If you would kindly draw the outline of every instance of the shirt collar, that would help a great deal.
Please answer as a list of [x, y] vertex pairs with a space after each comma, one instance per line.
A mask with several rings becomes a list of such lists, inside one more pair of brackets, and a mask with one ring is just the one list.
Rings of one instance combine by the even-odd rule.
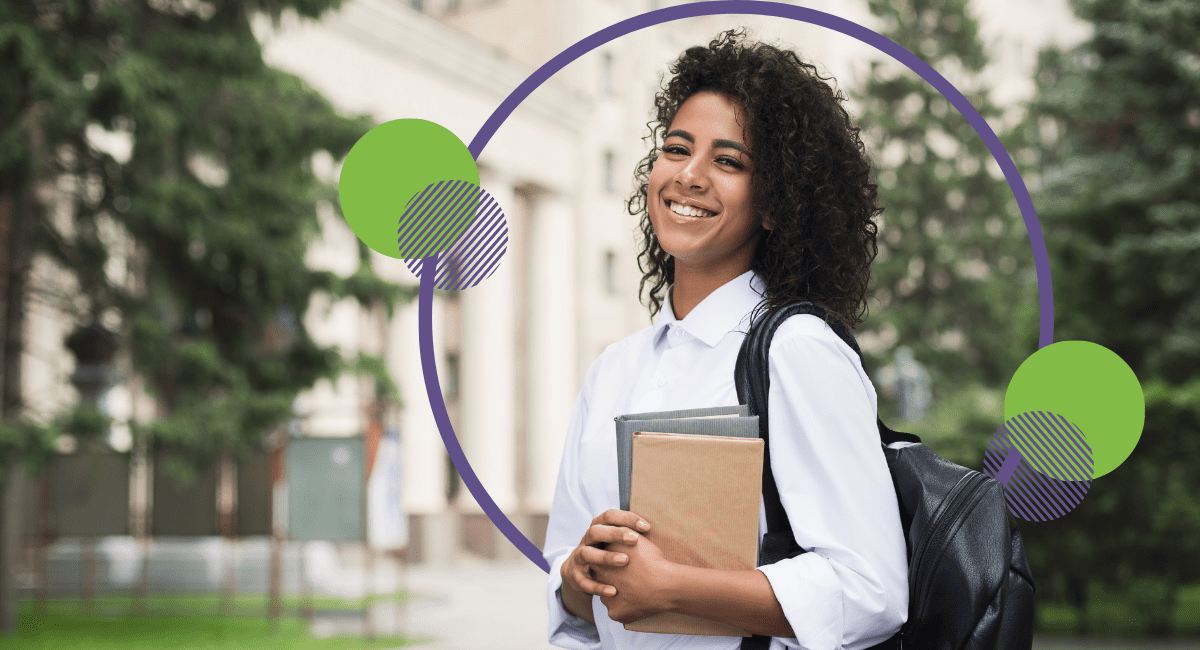
[[677, 319], [673, 311], [669, 292], [655, 323], [654, 341], [659, 341], [664, 329], [671, 327], [680, 327], [696, 338], [712, 347], [717, 345], [727, 332], [748, 329], [748, 316], [765, 298], [765, 283], [752, 271], [747, 271], [714, 291], [703, 300], [682, 320]]

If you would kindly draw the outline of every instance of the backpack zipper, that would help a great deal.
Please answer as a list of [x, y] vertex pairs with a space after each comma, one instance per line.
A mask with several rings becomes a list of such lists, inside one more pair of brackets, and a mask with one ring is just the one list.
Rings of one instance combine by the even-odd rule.
[[[971, 509], [967, 508], [957, 517], [945, 517], [937, 518], [937, 523], [927, 540], [915, 565], [918, 570], [915, 593], [926, 593], [926, 584], [938, 563], [932, 557], [927, 564], [925, 556], [931, 548], [940, 548], [944, 543], [947, 532], [965, 516], [970, 514]], [[982, 486], [986, 483], [986, 477], [978, 472], [973, 472], [963, 477], [944, 501], [939, 514], [954, 512], [961, 503], [969, 503]], [[916, 613], [919, 619], [924, 612], [925, 604], [923, 601]]]

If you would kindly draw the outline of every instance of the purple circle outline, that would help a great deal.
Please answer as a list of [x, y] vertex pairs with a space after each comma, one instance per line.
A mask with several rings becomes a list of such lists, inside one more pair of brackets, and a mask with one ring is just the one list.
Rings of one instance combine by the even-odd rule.
[[[482, 126], [468, 148], [476, 160], [495, 132], [526, 97], [558, 71], [584, 54], [619, 37], [644, 28], [684, 18], [726, 14], [759, 15], [786, 18], [821, 26], [844, 34], [872, 46], [902, 63], [937, 89], [968, 121], [983, 141], [999, 165], [1016, 199], [1024, 220], [1034, 257], [1039, 297], [1039, 349], [1053, 343], [1053, 290], [1045, 241], [1028, 191], [1012, 159], [990, 126], [968, 100], [943, 76], [914, 54], [882, 35], [846, 19], [808, 8], [758, 0], [713, 0], [706, 2], [668, 7], [632, 17], [595, 32], [572, 45], [536, 70], [503, 101]], [[444, 444], [465, 485], [496, 527], [527, 557], [546, 572], [550, 569], [540, 550], [511, 523], [483, 487], [465, 456], [452, 428], [440, 388], [432, 339], [432, 296], [437, 255], [425, 258], [419, 289], [418, 322], [420, 356], [429, 401]]]

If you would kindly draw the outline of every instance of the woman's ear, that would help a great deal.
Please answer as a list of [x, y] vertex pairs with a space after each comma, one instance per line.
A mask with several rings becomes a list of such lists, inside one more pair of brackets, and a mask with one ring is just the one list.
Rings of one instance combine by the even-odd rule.
[[773, 228], [772, 224], [768, 221], [763, 219], [762, 224], [763, 229], [768, 230], [768, 231], [773, 229]]

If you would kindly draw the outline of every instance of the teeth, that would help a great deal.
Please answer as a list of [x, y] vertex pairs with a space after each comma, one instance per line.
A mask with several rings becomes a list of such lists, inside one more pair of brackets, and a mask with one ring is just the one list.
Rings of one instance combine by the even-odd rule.
[[671, 211], [682, 216], [697, 217], [705, 217], [712, 216], [714, 213], [692, 207], [682, 205], [678, 203], [671, 202], [669, 204]]

